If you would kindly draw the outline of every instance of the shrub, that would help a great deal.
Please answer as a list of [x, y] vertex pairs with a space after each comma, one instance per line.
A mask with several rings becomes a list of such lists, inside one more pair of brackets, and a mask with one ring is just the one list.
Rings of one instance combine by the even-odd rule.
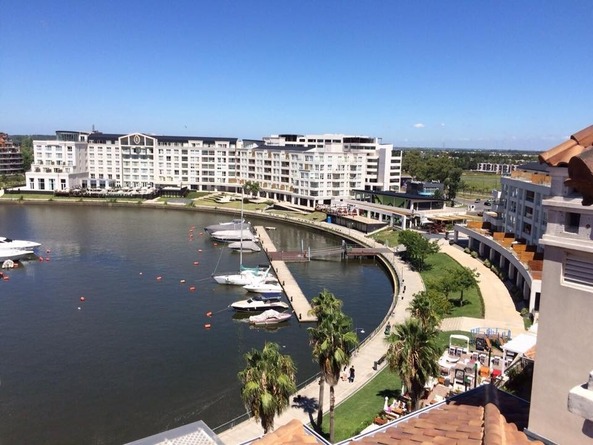
[[485, 259], [483, 263], [484, 266], [488, 268], [491, 268], [492, 266], [489, 260], [487, 259]]
[[470, 254], [471, 251], [470, 250], [467, 246], [465, 249], [464, 247], [464, 253], [469, 254]]
[[470, 255], [471, 255], [472, 258], [476, 258], [478, 257], [478, 253], [475, 251], [471, 251]]

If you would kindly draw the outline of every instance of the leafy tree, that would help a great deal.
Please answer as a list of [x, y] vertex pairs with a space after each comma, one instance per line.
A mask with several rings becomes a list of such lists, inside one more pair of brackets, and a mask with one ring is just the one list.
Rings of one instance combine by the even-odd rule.
[[451, 281], [456, 285], [455, 290], [460, 292], [460, 297], [458, 302], [459, 306], [463, 306], [464, 302], [464, 291], [478, 285], [478, 278], [480, 275], [476, 269], [472, 269], [468, 267], [462, 267], [460, 268], [450, 269], [448, 274]]
[[[356, 332], [352, 331], [352, 320], [336, 308], [335, 302], [328, 298], [329, 304], [325, 310], [321, 309], [318, 316], [318, 323], [316, 327], [308, 328], [313, 357], [320, 367], [322, 377], [326, 383], [330, 385], [330, 441], [333, 442], [334, 438], [335, 412], [335, 386], [339, 381], [341, 369], [350, 363], [351, 354], [358, 341]], [[318, 427], [322, 424], [318, 421]], [[320, 411], [322, 410], [320, 403]]]
[[259, 182], [253, 181], [246, 181], [243, 186], [243, 190], [248, 193], [252, 196], [258, 194], [261, 188]]
[[256, 420], [260, 421], [265, 433], [273, 429], [275, 414], [280, 415], [289, 405], [290, 396], [296, 391], [296, 382], [295, 377], [296, 369], [291, 357], [280, 353], [279, 345], [268, 341], [261, 351], [254, 349], [243, 355], [247, 364], [245, 369], [237, 374], [242, 385], [241, 396], [246, 407], [254, 416]]
[[438, 362], [440, 355], [437, 339], [438, 335], [436, 329], [429, 327], [424, 327], [416, 318], [409, 318], [403, 323], [395, 326], [386, 340], [389, 345], [386, 358], [391, 371], [399, 375], [407, 390], [411, 399], [413, 410], [417, 409], [424, 390], [424, 386], [430, 377], [437, 376], [439, 371]]
[[[343, 302], [326, 289], [325, 289], [317, 296], [313, 298], [312, 297], [310, 314], [315, 315], [319, 321], [330, 314], [333, 314], [337, 312], [341, 312]], [[320, 427], [322, 423], [325, 386], [325, 377], [323, 372], [320, 377], [319, 384], [318, 412], [317, 421], [317, 425]], [[321, 369], [322, 365], [323, 364], [319, 363]]]
[[23, 159], [23, 168], [25, 172], [29, 171], [34, 158], [33, 153], [33, 146], [32, 142], [33, 140], [31, 136], [26, 136], [21, 139], [20, 146]]
[[436, 241], [430, 241], [417, 232], [409, 230], [405, 230], [400, 232], [399, 233], [398, 238], [399, 242], [405, 246], [406, 251], [401, 255], [407, 260], [416, 268], [419, 270], [424, 270], [426, 258], [430, 255], [439, 252], [440, 249]]

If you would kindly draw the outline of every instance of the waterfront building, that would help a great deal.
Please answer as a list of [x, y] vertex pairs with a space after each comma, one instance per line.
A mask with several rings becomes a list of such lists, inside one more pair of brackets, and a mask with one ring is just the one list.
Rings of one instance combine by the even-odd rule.
[[56, 140], [33, 140], [33, 152], [34, 158], [30, 171], [26, 173], [26, 186], [27, 190], [48, 191], [64, 190], [76, 187], [87, 177], [87, 142], [88, 132], [56, 131]]
[[8, 135], [8, 134], [0, 132], [0, 175], [10, 175], [23, 173], [23, 157], [19, 146], [15, 145]]
[[247, 180], [260, 184], [260, 196], [312, 208], [319, 204], [329, 205], [332, 201], [351, 198], [354, 190], [399, 190], [401, 174], [401, 151], [394, 150], [392, 144], [383, 144], [379, 138], [338, 135], [272, 136], [259, 141], [220, 137], [174, 136], [160, 136], [141, 133], [109, 134], [94, 131], [89, 133], [71, 132], [57, 132], [57, 141], [34, 141], [34, 162], [31, 172], [27, 172], [27, 189], [50, 191], [77, 187], [92, 188], [131, 187], [186, 187], [191, 190], [208, 191], [239, 192]]

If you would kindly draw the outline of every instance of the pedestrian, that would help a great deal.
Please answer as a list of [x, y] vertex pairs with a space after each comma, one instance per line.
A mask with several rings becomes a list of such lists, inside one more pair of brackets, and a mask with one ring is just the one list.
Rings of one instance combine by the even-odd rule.
[[349, 381], [350, 383], [354, 382], [355, 376], [355, 371], [354, 366], [351, 366], [350, 368], [349, 377]]
[[344, 366], [343, 370], [341, 374], [341, 379], [342, 381], [346, 381], [347, 377], [347, 366]]

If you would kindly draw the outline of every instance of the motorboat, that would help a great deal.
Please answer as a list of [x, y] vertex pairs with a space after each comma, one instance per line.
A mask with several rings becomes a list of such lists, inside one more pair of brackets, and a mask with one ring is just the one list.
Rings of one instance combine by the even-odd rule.
[[241, 230], [229, 230], [217, 231], [210, 234], [211, 238], [222, 242], [228, 242], [243, 241], [247, 240], [252, 241], [256, 241], [257, 237], [250, 229], [246, 228]]
[[35, 255], [34, 251], [30, 250], [26, 250], [17, 248], [8, 248], [0, 247], [0, 264], [7, 260], [11, 260], [14, 261], [30, 257]]
[[251, 225], [248, 221], [247, 223], [243, 218], [237, 218], [239, 219], [234, 219], [230, 221], [211, 225], [205, 227], [205, 231], [211, 234], [220, 231], [233, 230], [250, 229]]
[[7, 248], [31, 250], [35, 248], [40, 246], [41, 244], [36, 242], [23, 240], [16, 240], [5, 237], [0, 237], [0, 248]]
[[246, 253], [251, 252], [261, 252], [261, 247], [254, 241], [246, 240], [242, 240], [244, 241], [239, 241], [233, 242], [228, 245], [229, 249], [237, 251], [241, 250]]
[[244, 286], [242, 287], [249, 292], [264, 294], [278, 294], [284, 292], [282, 287], [276, 278], [272, 277], [267, 277], [263, 279]]
[[240, 266], [239, 272], [232, 272], [213, 276], [214, 280], [219, 284], [243, 286], [259, 281], [267, 275], [270, 269], [270, 265], [266, 268], [256, 267], [249, 268], [249, 267]]
[[248, 312], [262, 312], [266, 310], [271, 309], [282, 311], [289, 309], [289, 305], [287, 303], [280, 301], [280, 296], [273, 296], [257, 295], [246, 300], [237, 301], [231, 304], [230, 307], [237, 311]]
[[273, 309], [269, 309], [257, 315], [253, 315], [249, 317], [249, 322], [256, 325], [264, 325], [277, 324], [286, 321], [291, 318], [292, 314], [289, 312], [279, 312]]

